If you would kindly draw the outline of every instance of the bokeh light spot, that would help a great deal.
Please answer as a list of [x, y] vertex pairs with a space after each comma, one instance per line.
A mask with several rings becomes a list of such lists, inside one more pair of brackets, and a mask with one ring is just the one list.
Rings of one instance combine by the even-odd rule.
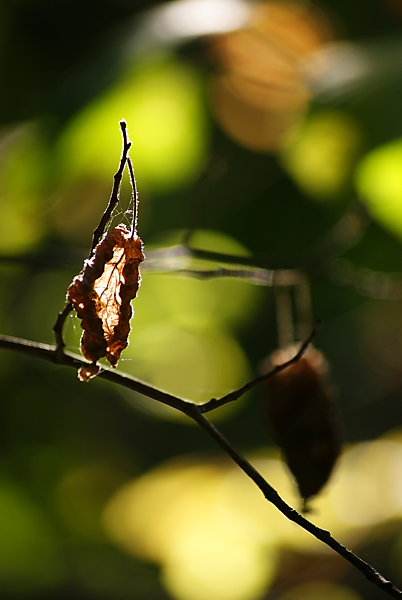
[[171, 57], [160, 57], [152, 59], [146, 59], [124, 75], [110, 90], [87, 106], [72, 120], [59, 141], [59, 151], [66, 176], [84, 176], [93, 175], [109, 181], [116, 168], [121, 149], [121, 139], [118, 129], [118, 123], [123, 118], [127, 121], [129, 136], [133, 144], [131, 155], [142, 189], [171, 189], [184, 184], [197, 173], [204, 156], [207, 138], [207, 129], [200, 97], [200, 83], [194, 71], [188, 66]]
[[400, 238], [402, 237], [402, 139], [398, 139], [373, 150], [364, 157], [359, 166], [356, 175], [356, 185], [358, 192], [372, 215], [380, 224]]
[[162, 581], [176, 600], [250, 600], [257, 597], [269, 586], [275, 572], [277, 557], [275, 549], [243, 540], [225, 528], [221, 528], [221, 512], [216, 510], [219, 499], [219, 489], [225, 470], [218, 464], [199, 463], [181, 460], [168, 463], [123, 488], [113, 497], [104, 514], [105, 529], [111, 537], [137, 556], [150, 558], [162, 564]]
[[27, 124], [5, 132], [0, 138], [0, 252], [7, 253], [16, 253], [26, 251], [33, 245], [41, 239], [44, 229], [43, 217], [44, 211], [44, 198], [48, 183], [47, 182], [49, 162], [45, 145], [38, 132], [38, 128], [33, 125]]
[[357, 600], [361, 600], [361, 596], [353, 590], [343, 585], [325, 581], [314, 581], [295, 586], [293, 589], [279, 596], [277, 600]]
[[376, 441], [358, 444], [352, 447], [344, 454], [337, 479], [330, 491], [330, 500], [334, 512], [340, 520], [355, 527], [361, 527], [374, 525], [400, 515], [402, 511], [402, 491], [399, 481], [398, 473], [402, 467], [402, 444], [395, 440], [380, 439]]
[[360, 141], [360, 136], [358, 128], [354, 120], [343, 112], [330, 111], [316, 114], [309, 117], [291, 141], [282, 152], [282, 161], [285, 167], [293, 178], [304, 191], [313, 198], [319, 200], [326, 200], [333, 197], [342, 187], [352, 172]]
[[188, 529], [187, 534], [175, 546], [175, 558], [167, 562], [162, 569], [162, 579], [166, 587], [176, 600], [203, 600], [207, 598], [211, 600], [251, 600], [260, 596], [269, 586], [273, 578], [277, 563], [276, 553], [261, 546], [243, 542], [210, 526], [207, 514], [205, 519], [199, 519], [195, 517], [192, 527]]
[[[182, 398], [186, 398], [198, 403], [206, 402], [213, 397], [222, 396], [246, 382], [249, 374], [247, 360], [240, 347], [230, 334], [212, 328], [197, 330], [168, 323], [160, 323], [143, 330], [125, 352], [125, 358], [131, 358], [135, 367], [136, 376], [146, 380], [156, 387], [167, 391]], [[164, 406], [142, 397], [133, 396], [142, 407], [147, 407], [150, 411], [179, 417], [180, 413], [171, 409], [164, 410]], [[133, 393], [125, 390], [123, 393], [131, 398]]]
[[214, 114], [222, 127], [236, 142], [254, 151], [269, 152], [280, 148], [307, 109], [310, 98], [310, 91], [301, 69], [302, 61], [332, 36], [328, 24], [310, 3], [294, 1], [270, 1], [251, 4], [251, 25], [239, 30], [214, 37], [210, 43], [211, 53], [220, 66], [219, 73], [213, 78], [211, 95]]

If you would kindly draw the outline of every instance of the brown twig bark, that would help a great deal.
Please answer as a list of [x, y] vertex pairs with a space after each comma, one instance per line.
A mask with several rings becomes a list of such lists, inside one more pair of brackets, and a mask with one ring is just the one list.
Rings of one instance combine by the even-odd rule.
[[[402, 598], [402, 592], [393, 584], [371, 566], [332, 537], [329, 531], [319, 528], [285, 502], [276, 491], [262, 476], [204, 416], [203, 413], [217, 408], [228, 402], [236, 400], [252, 387], [276, 374], [278, 369], [282, 370], [299, 359], [307, 348], [317, 328], [316, 328], [297, 354], [287, 363], [251, 381], [243, 387], [219, 400], [213, 400], [201, 406], [178, 398], [155, 388], [129, 375], [104, 367], [98, 376], [109, 381], [135, 391], [178, 410], [189, 417], [205, 430], [212, 439], [219, 445], [258, 487], [266, 499], [270, 502], [288, 519], [301, 527], [336, 552], [362, 573], [370, 581], [390, 596], [396, 598]], [[56, 347], [7, 336], [0, 335], [0, 347], [15, 350], [36, 358], [40, 358], [53, 363], [57, 363], [72, 367], [76, 369], [85, 364], [79, 356], [69, 353], [63, 353], [61, 357], [56, 357]]]

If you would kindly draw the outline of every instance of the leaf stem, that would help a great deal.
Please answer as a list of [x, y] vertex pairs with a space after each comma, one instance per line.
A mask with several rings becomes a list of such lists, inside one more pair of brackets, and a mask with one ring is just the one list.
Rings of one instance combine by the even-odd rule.
[[133, 239], [137, 234], [138, 210], [138, 194], [134, 172], [131, 159], [127, 156], [127, 162], [130, 178], [132, 188], [133, 208], [133, 217], [131, 229], [131, 238]]
[[122, 153], [118, 170], [114, 176], [114, 182], [109, 202], [107, 207], [101, 218], [99, 224], [93, 233], [91, 249], [90, 255], [91, 254], [99, 242], [104, 232], [107, 222], [108, 222], [115, 207], [119, 201], [119, 191], [121, 182], [131, 143], [128, 139], [126, 122], [121, 119], [120, 124], [123, 140], [123, 144]]

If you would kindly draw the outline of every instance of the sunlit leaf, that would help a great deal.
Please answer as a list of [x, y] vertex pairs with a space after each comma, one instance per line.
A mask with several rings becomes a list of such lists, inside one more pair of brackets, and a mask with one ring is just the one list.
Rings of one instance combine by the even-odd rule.
[[77, 313], [84, 331], [81, 340], [81, 349], [86, 359], [93, 363], [87, 367], [81, 367], [78, 376], [83, 381], [87, 381], [98, 373], [99, 369], [95, 362], [105, 356], [110, 364], [115, 367], [122, 351], [127, 346], [130, 329], [130, 320], [133, 311], [130, 301], [136, 296], [140, 282], [139, 265], [144, 259], [141, 240], [136, 234], [132, 235], [125, 225], [120, 225], [107, 234], [97, 245], [91, 258], [85, 261], [83, 270], [73, 281], [68, 289], [67, 296]]

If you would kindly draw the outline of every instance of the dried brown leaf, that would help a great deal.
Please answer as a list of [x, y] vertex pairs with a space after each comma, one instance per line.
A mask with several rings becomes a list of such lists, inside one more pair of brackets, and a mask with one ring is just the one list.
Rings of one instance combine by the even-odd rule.
[[[311, 346], [300, 360], [266, 381], [267, 396], [266, 403], [268, 416], [274, 437], [290, 470], [296, 478], [300, 493], [305, 502], [320, 491], [329, 478], [340, 452], [339, 431], [334, 413], [333, 390], [329, 380], [327, 363], [322, 353]], [[296, 353], [294, 346], [274, 352], [262, 367], [266, 373], [276, 366], [284, 363]]]
[[122, 351], [128, 344], [128, 337], [130, 330], [130, 321], [133, 311], [130, 301], [136, 296], [141, 281], [139, 266], [144, 259], [142, 240], [136, 235], [132, 236], [129, 230], [122, 224], [108, 233], [97, 245], [91, 258], [85, 261], [83, 270], [74, 279], [68, 289], [67, 296], [82, 322], [83, 334], [81, 340], [81, 349], [85, 358], [94, 364], [79, 369], [79, 378], [83, 381], [87, 381], [98, 373], [99, 368], [95, 363], [99, 359], [105, 356], [111, 365], [115, 367]]

